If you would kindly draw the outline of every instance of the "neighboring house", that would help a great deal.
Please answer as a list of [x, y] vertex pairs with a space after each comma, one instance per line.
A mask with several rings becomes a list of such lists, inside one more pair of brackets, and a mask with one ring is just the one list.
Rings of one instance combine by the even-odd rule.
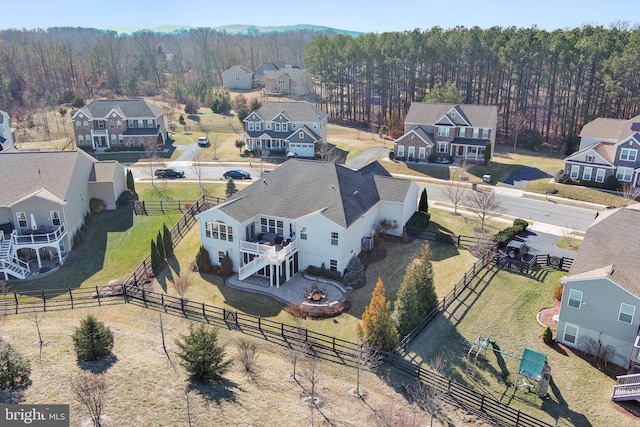
[[0, 110], [0, 151], [13, 147], [15, 143], [15, 129], [10, 127], [10, 119], [9, 115], [5, 112]]
[[90, 199], [95, 198], [105, 201], [107, 209], [117, 209], [117, 198], [126, 190], [124, 168], [117, 161], [99, 161], [82, 150], [45, 152], [25, 152], [10, 150], [0, 154], [0, 221], [0, 277], [25, 278], [29, 273], [31, 266], [41, 268], [43, 260], [50, 260], [62, 264], [65, 254], [71, 250], [74, 236], [83, 223], [86, 213], [90, 211]]
[[261, 63], [256, 69], [254, 73], [254, 79], [256, 86], [264, 87], [264, 79], [266, 74], [270, 71], [275, 71], [287, 68], [294, 68], [293, 66], [284, 62], [280, 61], [279, 62]]
[[638, 352], [640, 346], [637, 342], [640, 323], [640, 243], [640, 203], [627, 207], [618, 208], [602, 212], [589, 227], [567, 277], [563, 278], [564, 288], [558, 322], [556, 341], [598, 356], [623, 367], [629, 367], [632, 363], [638, 363]]
[[94, 100], [88, 105], [79, 109], [71, 118], [77, 146], [84, 149], [97, 150], [102, 151], [106, 149], [127, 149], [124, 147], [139, 147], [154, 148], [165, 143], [168, 136], [165, 127], [163, 110], [143, 99], [106, 99], [104, 100]]
[[330, 162], [292, 159], [236, 194], [224, 203], [199, 214], [201, 244], [206, 248], [213, 264], [219, 264], [227, 252], [233, 263], [233, 271], [238, 273], [240, 281], [254, 275], [269, 278], [271, 286], [279, 286], [299, 271], [311, 265], [325, 267], [342, 273], [351, 257], [358, 255], [383, 219], [398, 226], [388, 232], [395, 235], [402, 234], [404, 225], [416, 210], [418, 198], [418, 185], [411, 181], [393, 178], [377, 161], [356, 171]]
[[272, 95], [287, 95], [291, 96], [304, 95], [308, 92], [303, 80], [303, 74], [301, 69], [297, 68], [285, 68], [287, 69], [274, 70], [268, 71], [264, 76], [264, 89], [267, 94]]
[[299, 157], [314, 158], [316, 143], [327, 142], [327, 129], [328, 125], [327, 114], [306, 102], [271, 102], [250, 113], [244, 120], [245, 131], [244, 135], [245, 147], [250, 150], [261, 149], [264, 155], [268, 155], [270, 150], [277, 150], [295, 154]]
[[240, 65], [236, 65], [223, 72], [223, 86], [232, 89], [248, 90], [252, 88], [253, 73], [245, 67]]
[[628, 120], [604, 118], [597, 118], [583, 127], [580, 134], [581, 139], [579, 150], [565, 159], [565, 171], [572, 179], [600, 183], [604, 183], [609, 176], [613, 175], [622, 183], [631, 183], [634, 187], [640, 185], [640, 160], [638, 153], [640, 146], [640, 115]]
[[410, 107], [405, 119], [404, 134], [394, 142], [394, 153], [396, 158], [409, 160], [428, 161], [430, 154], [446, 160], [451, 156], [455, 158], [484, 161], [484, 154], [487, 143], [491, 143], [491, 153], [494, 153], [498, 111], [497, 106], [470, 105], [464, 104], [442, 104], [413, 102]]

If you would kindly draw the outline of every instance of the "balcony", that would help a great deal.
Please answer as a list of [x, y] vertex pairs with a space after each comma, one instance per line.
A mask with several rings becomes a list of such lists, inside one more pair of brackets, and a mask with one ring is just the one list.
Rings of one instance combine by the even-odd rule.
[[66, 230], [63, 223], [58, 226], [40, 227], [34, 230], [32, 229], [25, 228], [18, 230], [14, 230], [11, 235], [12, 244], [16, 249], [36, 246], [40, 247], [53, 245], [57, 246], [60, 240], [66, 236]]
[[246, 241], [241, 241], [241, 252], [245, 252], [259, 255], [249, 262], [239, 268], [239, 279], [243, 280], [255, 273], [261, 269], [268, 265], [277, 265], [287, 258], [290, 254], [297, 251], [297, 240], [290, 241], [286, 240], [279, 244], [275, 245], [268, 242], [259, 243]]

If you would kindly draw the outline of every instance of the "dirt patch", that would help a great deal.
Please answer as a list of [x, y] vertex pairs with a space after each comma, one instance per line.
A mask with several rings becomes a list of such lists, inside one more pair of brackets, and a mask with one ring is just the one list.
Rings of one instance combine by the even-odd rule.
[[555, 299], [553, 307], [546, 308], [541, 310], [538, 315], [538, 321], [544, 326], [546, 326], [555, 331], [557, 330], [557, 322], [553, 321], [553, 317], [559, 314], [560, 310], [560, 301], [556, 300]]
[[347, 311], [351, 308], [351, 303], [346, 300], [330, 306], [325, 305], [321, 306], [304, 305], [300, 303], [291, 304], [283, 310], [296, 318], [309, 319], [325, 319], [335, 317]]

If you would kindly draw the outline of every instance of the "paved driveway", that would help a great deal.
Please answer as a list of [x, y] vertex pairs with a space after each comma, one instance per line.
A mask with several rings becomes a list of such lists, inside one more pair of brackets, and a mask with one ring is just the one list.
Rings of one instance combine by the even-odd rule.
[[520, 166], [506, 179], [502, 185], [503, 186], [511, 187], [511, 188], [523, 190], [527, 186], [528, 181], [540, 179], [545, 178], [551, 178], [551, 175], [538, 169], [538, 168], [526, 166]]
[[560, 238], [558, 235], [551, 234], [535, 231], [528, 231], [525, 235], [522, 236], [520, 240], [524, 240], [530, 248], [530, 253], [536, 255], [549, 254], [553, 256], [557, 256], [571, 258], [575, 258], [577, 253], [578, 252], [559, 248], [554, 246], [554, 242]]
[[368, 149], [361, 153], [345, 165], [347, 167], [354, 170], [357, 170], [365, 166], [372, 160], [384, 158], [388, 158], [390, 148], [379, 146], [381, 147], [373, 147]]

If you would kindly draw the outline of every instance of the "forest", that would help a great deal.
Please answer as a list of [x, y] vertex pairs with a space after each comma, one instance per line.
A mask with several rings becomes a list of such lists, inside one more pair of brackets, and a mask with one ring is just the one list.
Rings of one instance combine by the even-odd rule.
[[398, 131], [411, 102], [438, 99], [434, 94], [447, 85], [457, 88], [460, 103], [499, 105], [499, 135], [504, 141], [520, 130], [534, 132], [551, 145], [559, 147], [576, 135], [584, 124], [596, 117], [630, 118], [640, 112], [640, 28], [620, 23], [608, 28], [588, 25], [578, 28], [549, 31], [536, 28], [494, 27], [486, 29], [462, 27], [366, 34], [356, 37], [309, 31], [262, 33], [251, 28], [244, 33], [234, 34], [203, 28], [163, 33], [142, 30], [129, 35], [119, 35], [112, 31], [77, 28], [50, 28], [46, 30], [0, 30], [0, 107], [8, 110], [31, 109], [67, 102], [76, 95], [86, 98], [117, 96], [149, 96], [162, 94], [181, 102], [192, 96], [206, 106], [213, 88], [221, 85], [222, 71], [238, 63], [253, 70], [262, 62], [282, 61], [303, 67], [316, 92], [307, 98], [328, 113], [332, 121], [368, 126], [388, 125]]

